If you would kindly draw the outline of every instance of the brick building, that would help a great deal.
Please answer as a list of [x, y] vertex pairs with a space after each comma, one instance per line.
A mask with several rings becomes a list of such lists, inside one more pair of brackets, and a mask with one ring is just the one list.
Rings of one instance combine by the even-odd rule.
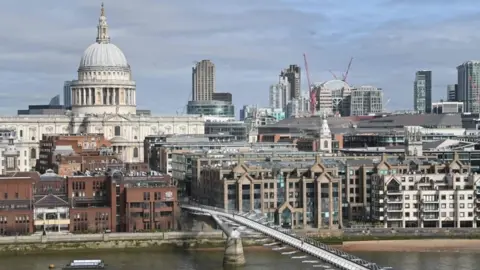
[[[71, 156], [84, 156], [82, 164], [91, 163], [91, 160], [99, 160], [98, 156], [105, 156], [108, 149], [111, 149], [111, 142], [105, 138], [103, 134], [75, 134], [71, 135], [63, 134], [57, 134], [55, 135], [43, 135], [42, 139], [39, 144], [39, 157], [37, 161], [36, 169], [43, 173], [49, 169], [53, 169], [58, 172], [57, 164], [67, 164], [72, 161], [68, 159], [64, 160], [60, 157]], [[63, 169], [68, 172], [80, 165], [72, 165], [70, 169]], [[80, 164], [76, 159], [74, 164]]]
[[154, 176], [146, 175], [140, 176], [127, 172], [123, 173], [119, 170], [109, 171], [103, 175], [91, 176], [74, 176], [66, 177], [57, 175], [50, 169], [44, 174], [40, 175], [36, 172], [21, 172], [0, 176], [0, 235], [12, 235], [49, 232], [95, 233], [107, 231], [122, 232], [164, 230], [172, 230], [177, 228], [178, 207], [176, 186], [171, 185], [170, 176]]
[[12, 173], [0, 176], [0, 235], [12, 235], [32, 233], [34, 229], [33, 226], [33, 208], [34, 198], [33, 196], [35, 184], [39, 181], [39, 174], [36, 172], [19, 172], [17, 173]]
[[176, 229], [176, 220], [175, 216], [179, 209], [177, 205], [177, 191], [176, 187], [169, 185], [167, 182], [155, 180], [138, 182], [132, 181], [124, 184], [125, 192], [126, 206], [125, 210], [126, 224], [127, 231], [158, 230], [169, 230]]

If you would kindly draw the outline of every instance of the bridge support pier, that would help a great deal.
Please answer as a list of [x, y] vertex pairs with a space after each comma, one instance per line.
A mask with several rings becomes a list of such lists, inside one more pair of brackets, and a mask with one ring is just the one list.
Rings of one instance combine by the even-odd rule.
[[246, 261], [245, 259], [243, 247], [242, 240], [238, 232], [234, 231], [230, 236], [228, 236], [225, 246], [224, 258], [223, 263], [224, 266], [239, 266], [244, 265]]

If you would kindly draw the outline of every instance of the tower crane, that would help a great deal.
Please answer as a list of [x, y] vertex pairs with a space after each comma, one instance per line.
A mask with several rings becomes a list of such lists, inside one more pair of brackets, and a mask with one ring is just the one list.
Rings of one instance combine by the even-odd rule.
[[349, 71], [351, 67], [353, 59], [353, 58], [352, 56], [347, 67], [346, 71], [343, 75], [342, 81], [346, 82], [346, 81], [348, 77]]
[[309, 73], [307, 57], [305, 53], [303, 55], [304, 58], [305, 70], [307, 78], [309, 95], [310, 107], [310, 111], [312, 116], [315, 115], [316, 109], [317, 100], [316, 99], [316, 94], [315, 90], [312, 86]]
[[329, 70], [329, 71], [336, 80], [340, 80], [344, 82], [346, 82], [352, 63], [352, 62], [354, 58], [352, 57], [351, 56], [349, 63], [345, 72], [345, 73], [342, 74], [342, 78], [340, 79], [331, 71], [333, 70]]

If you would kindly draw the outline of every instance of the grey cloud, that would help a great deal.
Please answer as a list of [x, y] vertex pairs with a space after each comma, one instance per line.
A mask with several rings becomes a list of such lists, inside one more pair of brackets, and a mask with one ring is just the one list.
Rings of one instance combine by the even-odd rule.
[[[181, 109], [191, 93], [190, 74], [193, 60], [212, 59], [217, 65], [218, 91], [231, 91], [238, 106], [256, 101], [266, 105], [268, 98], [268, 86], [276, 81], [279, 70], [292, 63], [303, 65], [302, 53], [307, 52], [313, 82], [331, 79], [329, 68], [341, 76], [351, 56], [355, 57], [349, 81], [354, 84], [373, 84], [385, 89], [387, 97], [396, 99], [389, 104], [410, 108], [413, 76], [417, 68], [430, 68], [434, 70], [435, 83], [443, 95], [441, 85], [454, 82], [456, 65], [477, 55], [478, 39], [475, 35], [478, 21], [474, 16], [436, 24], [399, 21], [385, 22], [374, 30], [375, 20], [369, 16], [351, 16], [352, 9], [342, 10], [337, 3], [335, 12], [331, 12], [332, 4], [303, 12], [297, 7], [278, 0], [254, 0], [228, 1], [212, 0], [198, 1], [106, 0], [107, 16], [110, 25], [112, 41], [124, 51], [132, 67], [134, 77], [137, 81], [139, 106], [165, 113]], [[86, 1], [42, 3], [23, 0], [31, 7], [19, 15], [18, 6], [3, 9], [0, 27], [0, 78], [10, 78], [0, 88], [0, 93], [10, 93], [20, 88], [27, 95], [42, 93], [45, 102], [55, 94], [61, 92], [63, 81], [74, 78], [81, 55], [85, 48], [95, 40], [97, 19], [99, 14], [99, 1]], [[17, 109], [37, 100], [17, 99], [7, 102], [0, 101], [0, 106]], [[346, 24], [329, 17], [328, 13], [352, 18]], [[12, 79], [12, 72], [20, 79]], [[299, 6], [306, 0], [296, 2]], [[308, 5], [316, 5], [314, 0]]]

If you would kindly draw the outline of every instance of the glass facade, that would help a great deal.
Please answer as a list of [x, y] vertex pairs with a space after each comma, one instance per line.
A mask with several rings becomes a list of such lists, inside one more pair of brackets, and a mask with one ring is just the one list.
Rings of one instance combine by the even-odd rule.
[[230, 117], [235, 117], [234, 109], [234, 105], [228, 102], [222, 101], [211, 100], [209, 101], [189, 101], [187, 107], [187, 114], [196, 114], [209, 116]]

